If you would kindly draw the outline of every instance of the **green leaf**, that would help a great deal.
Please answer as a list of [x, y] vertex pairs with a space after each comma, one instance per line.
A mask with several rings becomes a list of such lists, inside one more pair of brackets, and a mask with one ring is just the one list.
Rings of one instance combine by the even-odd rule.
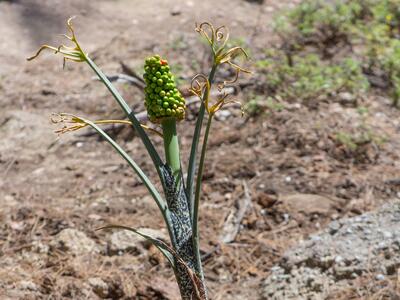
[[[187, 177], [186, 191], [188, 199], [188, 203], [191, 211], [191, 217], [194, 213], [194, 200], [193, 198], [194, 180], [196, 169], [196, 161], [198, 146], [200, 140], [200, 136], [202, 128], [205, 111], [205, 105], [202, 101], [193, 136], [191, 149], [190, 153]], [[208, 77], [208, 80], [211, 86], [214, 79], [215, 74], [217, 66], [214, 64], [212, 68]], [[209, 95], [204, 95], [203, 100], [208, 96]]]
[[200, 252], [199, 245], [199, 235], [198, 222], [199, 208], [201, 189], [202, 178], [203, 172], [206, 153], [208, 139], [212, 121], [213, 117], [214, 116], [210, 115], [209, 116], [204, 136], [200, 159], [199, 163], [199, 167], [197, 176], [195, 192], [195, 196], [193, 206], [192, 225], [193, 223], [193, 237], [196, 257], [197, 257], [198, 268], [202, 274], [203, 273], [202, 268]]
[[82, 120], [94, 129], [122, 156], [132, 168], [140, 178], [147, 188], [153, 198], [156, 202], [159, 208], [163, 215], [165, 221], [170, 230], [170, 224], [171, 224], [170, 220], [169, 211], [167, 207], [166, 203], [158, 192], [157, 190], [150, 180], [137, 164], [113, 139], [98, 126], [92, 122], [88, 120], [81, 118]]
[[174, 260], [175, 252], [172, 248], [162, 241], [158, 239], [154, 238], [135, 229], [130, 227], [119, 225], [106, 225], [108, 226], [104, 226], [97, 229], [95, 230], [112, 229], [116, 229], [127, 230], [135, 233], [146, 239], [148, 241], [152, 243], [165, 257], [169, 262], [175, 271], [176, 269], [176, 265]]
[[163, 179], [160, 172], [160, 168], [163, 164], [163, 163], [153, 144], [137, 119], [134, 113], [130, 107], [105, 75], [93, 61], [87, 56], [87, 62], [89, 65], [98, 76], [101, 81], [102, 81], [118, 103], [129, 119], [132, 123], [134, 128], [138, 134], [151, 157], [159, 175], [161, 180]]
[[194, 273], [184, 260], [178, 255], [174, 249], [164, 242], [158, 239], [152, 237], [141, 232], [136, 229], [127, 226], [117, 225], [106, 225], [95, 230], [112, 229], [116, 229], [127, 230], [135, 233], [141, 236], [153, 244], [165, 257], [169, 262], [177, 275], [179, 272], [177, 264], [185, 269], [186, 272], [193, 285], [195, 294], [192, 295], [192, 299], [203, 300], [207, 299], [202, 281], [196, 273]]

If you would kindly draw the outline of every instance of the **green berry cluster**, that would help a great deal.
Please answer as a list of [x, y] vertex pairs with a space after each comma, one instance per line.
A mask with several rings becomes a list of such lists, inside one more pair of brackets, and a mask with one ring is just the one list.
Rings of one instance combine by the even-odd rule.
[[145, 72], [143, 76], [146, 84], [145, 91], [145, 105], [150, 121], [158, 123], [164, 118], [175, 118], [178, 120], [184, 119], [185, 115], [185, 101], [184, 99], [176, 87], [174, 76], [170, 73], [170, 68], [166, 60], [161, 59], [159, 55], [155, 55], [146, 59], [144, 68]]

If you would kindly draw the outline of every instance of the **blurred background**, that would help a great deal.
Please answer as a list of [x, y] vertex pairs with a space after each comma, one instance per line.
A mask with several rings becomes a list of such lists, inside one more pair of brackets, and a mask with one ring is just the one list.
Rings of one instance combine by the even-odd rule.
[[[128, 76], [134, 80], [118, 80], [114, 83], [137, 113], [144, 111], [142, 87], [135, 78], [141, 78], [144, 58], [157, 53], [168, 59], [181, 90], [187, 97], [191, 79], [197, 74], [209, 72], [210, 59], [208, 46], [195, 31], [195, 24], [207, 21], [217, 26], [226, 25], [231, 33], [230, 46], [242, 46], [252, 59], [240, 63], [252, 71], [252, 75], [243, 75], [229, 91], [233, 99], [243, 103], [245, 116], [234, 105], [219, 111], [212, 129], [204, 177], [204, 187], [200, 213], [202, 250], [207, 281], [212, 299], [302, 299], [309, 295], [324, 295], [325, 299], [363, 299], [388, 291], [397, 295], [397, 272], [387, 273], [362, 264], [360, 272], [351, 271], [349, 276], [340, 275], [321, 284], [311, 285], [291, 273], [303, 295], [290, 297], [271, 289], [270, 277], [275, 265], [281, 266], [285, 252], [335, 221], [360, 215], [400, 198], [399, 124], [400, 82], [400, 3], [396, 0], [279, 0], [162, 1], [118, 0], [81, 1], [77, 0], [0, 0], [0, 294], [2, 299], [178, 299], [179, 295], [172, 271], [156, 249], [134, 236], [124, 233], [94, 232], [95, 227], [111, 223], [141, 228], [162, 239], [167, 236], [156, 206], [139, 180], [111, 148], [89, 130], [58, 136], [53, 132], [58, 127], [50, 122], [51, 113], [68, 112], [93, 120], [123, 118], [123, 113], [86, 64], [68, 62], [63, 70], [61, 57], [48, 52], [31, 62], [25, 61], [44, 43], [56, 46], [66, 42], [60, 34], [66, 33], [66, 20], [71, 16], [77, 16], [73, 21], [78, 41], [106, 74], [116, 79]], [[120, 142], [154, 180], [156, 176], [141, 144], [128, 127], [110, 126], [105, 129]], [[179, 126], [184, 162], [188, 156], [198, 103], [188, 106], [187, 120]], [[224, 67], [217, 75], [217, 81], [229, 80], [234, 74]], [[156, 135], [151, 138], [159, 148], [162, 142]], [[386, 277], [378, 284], [373, 280], [382, 273]]]

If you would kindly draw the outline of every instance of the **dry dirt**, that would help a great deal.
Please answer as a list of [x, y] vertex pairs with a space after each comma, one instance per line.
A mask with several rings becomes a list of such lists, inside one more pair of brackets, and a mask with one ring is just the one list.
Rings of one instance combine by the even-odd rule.
[[[100, 296], [118, 299], [177, 299], [177, 290], [171, 269], [151, 246], [116, 252], [110, 251], [110, 233], [94, 231], [97, 227], [110, 223], [146, 228], [162, 229], [162, 221], [155, 205], [139, 180], [107, 144], [93, 136], [85, 137], [82, 132], [57, 137], [49, 118], [52, 112], [69, 112], [89, 118], [115, 118], [123, 116], [111, 97], [85, 65], [68, 63], [63, 72], [61, 58], [48, 53], [29, 63], [25, 61], [43, 42], [57, 44], [63, 39], [57, 35], [65, 32], [64, 24], [69, 15], [77, 15], [75, 26], [79, 41], [107, 74], [121, 73], [120, 60], [139, 73], [145, 56], [157, 53], [166, 56], [178, 72], [183, 89], [197, 72], [206, 72], [208, 64], [205, 47], [193, 29], [195, 22], [208, 21], [229, 26], [232, 36], [243, 39], [250, 49], [254, 60], [274, 40], [270, 22], [279, 10], [297, 2], [268, 0], [261, 5], [241, 0], [168, 1], [110, 0], [89, 1], [69, 0], [18, 0], [0, 2], [0, 299], [95, 299]], [[371, 95], [359, 100], [370, 109], [368, 120], [361, 120], [356, 107], [345, 107], [338, 103], [323, 103], [316, 108], [308, 108], [299, 104], [287, 104], [287, 109], [281, 112], [273, 111], [264, 116], [240, 118], [238, 110], [228, 109], [213, 125], [205, 173], [200, 222], [207, 283], [212, 299], [259, 299], [262, 293], [260, 285], [285, 250], [319, 229], [333, 219], [360, 214], [380, 205], [388, 199], [399, 197], [400, 187], [399, 141], [399, 111], [390, 107], [390, 100], [378, 95]], [[335, 129], [356, 128], [360, 122], [366, 122], [379, 134], [387, 138], [383, 145], [367, 145], [357, 153], [348, 153], [332, 139]], [[248, 187], [252, 203], [233, 242], [224, 245], [220, 237], [227, 217], [245, 195], [243, 188]], [[124, 130], [115, 137], [155, 181], [155, 174], [138, 139]], [[196, 106], [190, 109], [186, 125], [179, 126], [184, 162], [188, 155]], [[137, 112], [143, 110], [141, 90], [118, 82], [117, 87]], [[245, 102], [252, 93], [251, 87], [247, 87], [234, 97]], [[81, 247], [69, 247], [64, 239], [75, 239]], [[242, 82], [252, 82], [259, 77], [243, 77]], [[160, 138], [153, 136], [157, 147], [161, 146]]]

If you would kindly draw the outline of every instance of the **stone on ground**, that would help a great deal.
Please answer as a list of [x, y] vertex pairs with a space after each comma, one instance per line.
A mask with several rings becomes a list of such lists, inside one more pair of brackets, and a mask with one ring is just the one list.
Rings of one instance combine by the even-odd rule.
[[380, 280], [386, 276], [395, 274], [400, 265], [400, 201], [384, 205], [380, 210], [355, 217], [332, 222], [326, 229], [319, 233], [314, 235], [294, 248], [286, 252], [281, 262], [272, 268], [270, 276], [263, 282], [263, 299], [325, 299], [330, 293], [350, 287], [355, 279], [361, 275], [372, 274], [376, 280]]

